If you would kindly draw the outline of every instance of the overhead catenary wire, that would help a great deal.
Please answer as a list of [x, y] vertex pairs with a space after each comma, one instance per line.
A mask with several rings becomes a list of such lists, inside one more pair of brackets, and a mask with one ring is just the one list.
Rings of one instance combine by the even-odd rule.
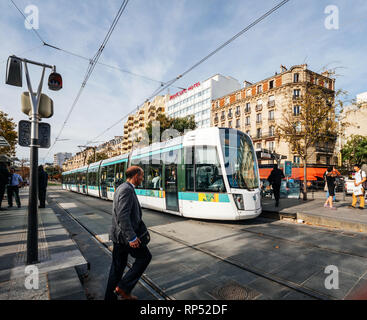
[[79, 99], [95, 67], [95, 66], [111, 36], [122, 14], [125, 10], [129, 0], [123, 0], [123, 1], [104, 39], [98, 50], [91, 60], [90, 62], [83, 81], [81, 86], [75, 99], [57, 136], [53, 144], [49, 149], [44, 159], [46, 158], [51, 150], [59, 139]]
[[[172, 86], [176, 81], [180, 79], [193, 70], [203, 63], [219, 51], [228, 45], [236, 39], [252, 28], [267, 17], [279, 9], [291, 0], [283, 0], [278, 4], [247, 26], [228, 40], [207, 55], [203, 58], [173, 79], [167, 82], [162, 86], [155, 91], [141, 104], [138, 106], [142, 106], [146, 101], [150, 100], [155, 96]], [[135, 111], [135, 108], [118, 120], [119, 121], [110, 126], [107, 130], [105, 130], [100, 134], [90, 141], [93, 141], [100, 137], [114, 127], [119, 123], [128, 117], [131, 113]]]

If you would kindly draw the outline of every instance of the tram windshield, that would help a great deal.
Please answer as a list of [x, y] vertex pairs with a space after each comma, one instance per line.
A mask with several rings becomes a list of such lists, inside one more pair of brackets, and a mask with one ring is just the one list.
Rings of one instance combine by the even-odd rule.
[[233, 188], [248, 189], [254, 189], [259, 187], [258, 171], [256, 164], [256, 155], [254, 151], [252, 143], [249, 137], [242, 132], [229, 129], [220, 129], [220, 135], [226, 171], [230, 186]]

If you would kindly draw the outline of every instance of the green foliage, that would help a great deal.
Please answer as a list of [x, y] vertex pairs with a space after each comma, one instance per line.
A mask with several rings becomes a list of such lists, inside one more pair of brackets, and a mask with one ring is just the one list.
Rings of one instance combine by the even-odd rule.
[[17, 125], [13, 120], [12, 118], [8, 118], [8, 114], [7, 114], [2, 111], [0, 111], [0, 135], [4, 137], [7, 141], [9, 143], [10, 147], [0, 147], [0, 154], [4, 154], [11, 157], [11, 156], [15, 156], [15, 149], [18, 137], [18, 133], [15, 129]]
[[87, 163], [88, 165], [95, 162], [102, 160], [108, 159], [108, 155], [106, 153], [102, 152], [98, 152], [97, 154], [96, 152], [96, 159], [94, 159], [94, 156], [90, 156], [87, 161]]
[[341, 150], [343, 163], [344, 163], [350, 167], [354, 165], [355, 164], [360, 164], [367, 163], [367, 137], [366, 137], [359, 135], [352, 135], [351, 137]]
[[[195, 117], [192, 115], [184, 117], [172, 118], [168, 117], [163, 114], [159, 114], [161, 115], [158, 115], [155, 121], [161, 122], [160, 123], [160, 134], [162, 135], [163, 132], [168, 129], [173, 129], [177, 130], [180, 134], [183, 134], [185, 130], [195, 130], [196, 128]], [[152, 122], [151, 120], [148, 124], [146, 129], [148, 133], [149, 137], [149, 143], [153, 142], [152, 141]]]

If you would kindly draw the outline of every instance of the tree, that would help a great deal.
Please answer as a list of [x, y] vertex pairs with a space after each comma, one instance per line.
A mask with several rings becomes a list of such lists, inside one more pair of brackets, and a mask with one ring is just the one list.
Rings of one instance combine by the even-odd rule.
[[[184, 117], [174, 118], [167, 117], [165, 114], [159, 114], [156, 119], [155, 121], [161, 122], [160, 123], [160, 133], [161, 133], [168, 129], [174, 129], [178, 131], [178, 132], [182, 134], [187, 130], [192, 130], [196, 129], [196, 126], [195, 117], [192, 115]], [[153, 142], [152, 141], [152, 131], [153, 125], [151, 120], [147, 125], [146, 129], [148, 133], [149, 137], [149, 143]]]
[[95, 162], [102, 160], [108, 159], [108, 155], [106, 153], [102, 152], [98, 152], [98, 154], [97, 152], [94, 160], [94, 157], [89, 157], [87, 161], [87, 163], [88, 165]]
[[[304, 200], [307, 200], [307, 162], [314, 152], [316, 147], [325, 144], [330, 143], [335, 144], [337, 134], [338, 124], [335, 111], [342, 108], [342, 102], [337, 98], [341, 95], [346, 93], [341, 90], [336, 92], [317, 85], [307, 84], [303, 95], [299, 97], [293, 97], [292, 102], [283, 109], [282, 118], [283, 122], [279, 123], [276, 127], [276, 134], [278, 141], [281, 139], [287, 142], [290, 146], [293, 152], [300, 156], [302, 160], [304, 168], [304, 177], [303, 190]], [[299, 106], [299, 108], [294, 109], [295, 106]]]
[[359, 135], [352, 135], [351, 137], [343, 147], [341, 151], [342, 155], [342, 159], [343, 163], [346, 163], [349, 168], [355, 164], [360, 164], [367, 163], [367, 137], [366, 137]]
[[8, 114], [7, 114], [2, 111], [0, 111], [0, 135], [4, 137], [7, 141], [9, 143], [10, 147], [0, 147], [0, 154], [4, 154], [8, 156], [15, 156], [15, 149], [18, 137], [17, 131], [15, 129], [17, 125], [13, 120], [12, 118], [8, 118]]

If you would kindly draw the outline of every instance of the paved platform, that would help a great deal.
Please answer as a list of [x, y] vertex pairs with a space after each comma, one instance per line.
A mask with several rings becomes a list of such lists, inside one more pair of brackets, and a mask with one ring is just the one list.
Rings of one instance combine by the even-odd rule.
[[69, 233], [63, 228], [54, 212], [51, 208], [39, 209], [38, 216], [39, 227], [38, 232], [38, 254], [39, 262], [31, 267], [37, 267], [38, 273], [38, 289], [26, 289], [26, 283], [35, 284], [28, 276], [35, 274], [32, 270], [27, 269], [26, 260], [28, 209], [24, 204], [28, 203], [27, 189], [21, 191], [21, 201], [23, 205], [21, 208], [14, 207], [0, 212], [0, 300], [38, 300], [61, 299], [83, 299], [82, 288], [76, 270], [81, 274], [86, 273], [88, 264], [75, 243], [70, 237]]
[[345, 196], [343, 201], [343, 194], [337, 193], [335, 202], [333, 203], [337, 210], [332, 210], [329, 208], [324, 208], [323, 206], [326, 199], [324, 192], [313, 193], [308, 194], [309, 200], [305, 201], [301, 199], [280, 199], [280, 203], [279, 207], [275, 207], [275, 199], [266, 198], [262, 199], [263, 212], [261, 216], [279, 219], [289, 218], [288, 219], [302, 220], [306, 223], [321, 226], [355, 232], [367, 232], [367, 207], [364, 210], [349, 208], [352, 202], [352, 196]]

